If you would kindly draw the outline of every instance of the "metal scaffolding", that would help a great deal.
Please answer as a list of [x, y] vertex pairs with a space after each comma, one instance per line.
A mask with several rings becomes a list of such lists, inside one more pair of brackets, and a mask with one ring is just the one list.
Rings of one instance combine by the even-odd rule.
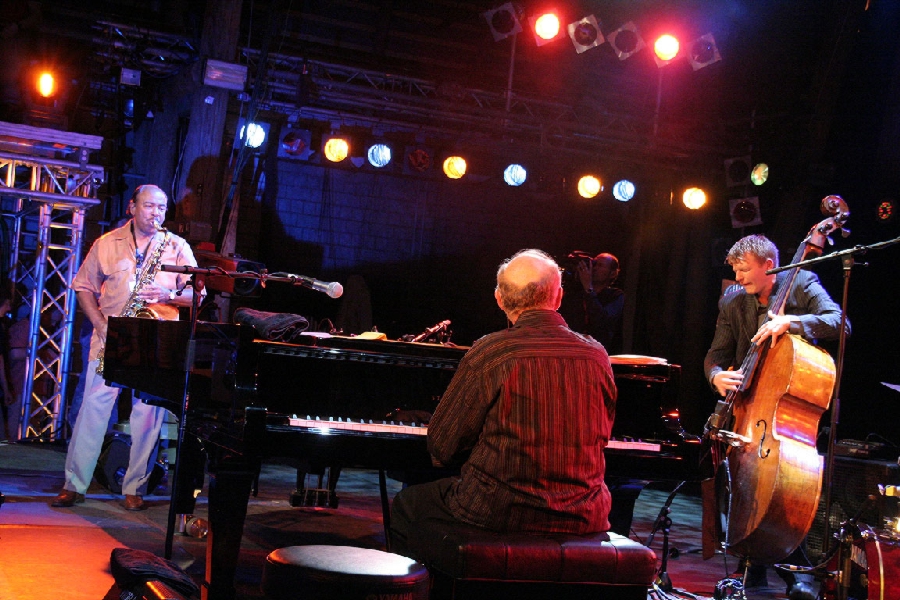
[[[103, 167], [86, 164], [89, 150], [99, 149], [102, 138], [31, 127], [0, 123], [0, 147], [20, 149], [24, 152], [0, 152], [0, 204], [4, 228], [9, 235], [3, 266], [14, 286], [13, 306], [27, 306], [30, 325], [24, 381], [15, 383], [21, 386], [20, 435], [22, 439], [57, 440], [64, 433], [63, 420], [77, 299], [71, 285], [80, 263], [85, 210], [99, 203], [97, 193], [105, 178]], [[77, 162], [55, 158], [72, 154], [81, 159]]]

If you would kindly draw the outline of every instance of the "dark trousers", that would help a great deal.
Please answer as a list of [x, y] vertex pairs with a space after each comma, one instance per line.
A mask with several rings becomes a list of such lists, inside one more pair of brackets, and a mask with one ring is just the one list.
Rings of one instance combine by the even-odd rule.
[[407, 542], [409, 532], [415, 522], [427, 519], [454, 522], [458, 521], [450, 511], [445, 500], [448, 492], [454, 480], [450, 477], [420, 484], [412, 485], [401, 490], [395, 497], [391, 507], [390, 540], [392, 552], [415, 559], [410, 553]]

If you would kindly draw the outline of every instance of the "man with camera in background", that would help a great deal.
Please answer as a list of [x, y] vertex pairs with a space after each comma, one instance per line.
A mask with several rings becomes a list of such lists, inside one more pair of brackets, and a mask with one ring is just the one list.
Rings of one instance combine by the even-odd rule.
[[574, 251], [568, 255], [568, 259], [574, 263], [574, 268], [565, 272], [569, 278], [561, 312], [571, 328], [577, 332], [589, 335], [602, 344], [611, 356], [622, 352], [622, 320], [624, 305], [624, 291], [613, 286], [619, 274], [619, 260], [611, 253], [600, 253], [593, 257], [582, 251]]

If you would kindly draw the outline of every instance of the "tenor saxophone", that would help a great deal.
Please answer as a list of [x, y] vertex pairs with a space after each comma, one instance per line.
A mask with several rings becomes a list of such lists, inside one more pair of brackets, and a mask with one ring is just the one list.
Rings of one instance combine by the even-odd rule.
[[[141, 290], [153, 281], [160, 268], [162, 254], [169, 240], [170, 232], [161, 226], [158, 222], [154, 221], [154, 225], [159, 232], [164, 232], [164, 238], [156, 247], [151, 256], [139, 274], [135, 285], [119, 317], [131, 317], [159, 319], [164, 318], [156, 310], [139, 297]], [[104, 367], [105, 342], [100, 348], [96, 373], [102, 376]]]

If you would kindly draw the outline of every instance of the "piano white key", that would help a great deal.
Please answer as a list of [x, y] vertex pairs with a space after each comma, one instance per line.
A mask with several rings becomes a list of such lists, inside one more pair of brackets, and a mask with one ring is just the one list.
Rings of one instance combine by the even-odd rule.
[[657, 443], [639, 441], [610, 439], [607, 446], [608, 449], [626, 450], [652, 452], [661, 452], [661, 445]]

